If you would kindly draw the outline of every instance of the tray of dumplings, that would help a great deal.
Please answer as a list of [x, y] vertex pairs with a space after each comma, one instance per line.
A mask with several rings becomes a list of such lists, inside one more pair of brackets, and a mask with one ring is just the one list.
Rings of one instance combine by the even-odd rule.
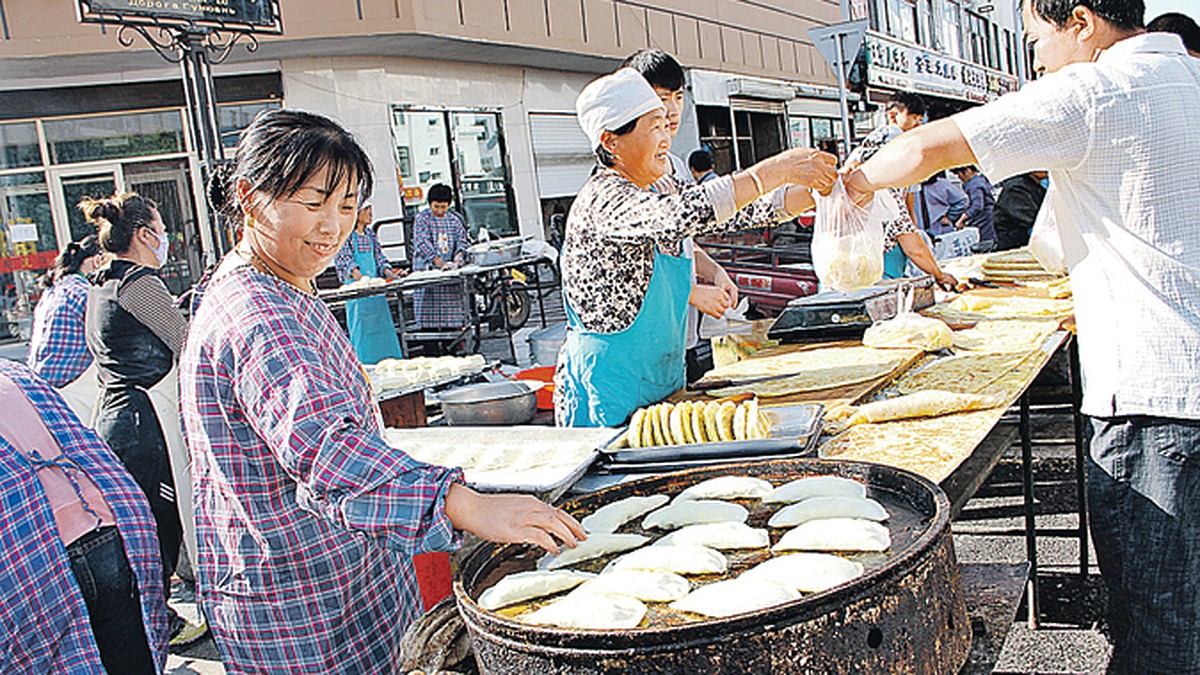
[[642, 472], [668, 470], [735, 460], [774, 459], [810, 455], [815, 451], [825, 407], [816, 403], [764, 407], [755, 398], [732, 397], [724, 399], [701, 401], [665, 402], [639, 409], [633, 413], [628, 427], [601, 451], [604, 469], [608, 471]]
[[481, 611], [526, 625], [564, 629], [619, 630], [678, 627], [787, 605], [876, 577], [896, 558], [934, 545], [941, 529], [949, 529], [948, 503], [930, 482], [892, 468], [856, 463], [804, 459], [740, 464], [738, 475], [721, 468], [704, 468], [641, 480], [580, 497], [562, 505], [576, 516], [590, 535], [576, 547], [552, 556], [533, 548], [511, 546], [477, 550], [463, 565], [460, 588], [460, 608], [469, 613]]

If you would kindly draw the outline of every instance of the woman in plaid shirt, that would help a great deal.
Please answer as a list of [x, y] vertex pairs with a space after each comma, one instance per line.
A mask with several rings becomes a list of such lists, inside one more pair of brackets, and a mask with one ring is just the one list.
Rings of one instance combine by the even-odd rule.
[[411, 557], [416, 553], [457, 548], [464, 530], [493, 541], [531, 543], [553, 551], [584, 536], [572, 517], [529, 496], [481, 495], [463, 486], [461, 470], [422, 464], [383, 442], [378, 408], [346, 336], [315, 293], [314, 278], [330, 264], [353, 226], [358, 208], [372, 187], [369, 159], [348, 132], [323, 116], [278, 109], [261, 114], [244, 133], [230, 172], [212, 186], [213, 198], [242, 223], [242, 238], [202, 290], [181, 363], [181, 405], [191, 453], [199, 555], [196, 575], [212, 629], [228, 672], [391, 672], [397, 668], [402, 633], [422, 611]]
[[99, 266], [101, 251], [96, 235], [90, 235], [77, 242], [71, 242], [60, 252], [52, 269], [43, 277], [42, 282], [46, 289], [35, 308], [27, 364], [32, 371], [56, 389], [65, 386], [79, 377], [92, 362], [93, 358], [87, 347], [84, 321], [89, 283], [85, 277]]

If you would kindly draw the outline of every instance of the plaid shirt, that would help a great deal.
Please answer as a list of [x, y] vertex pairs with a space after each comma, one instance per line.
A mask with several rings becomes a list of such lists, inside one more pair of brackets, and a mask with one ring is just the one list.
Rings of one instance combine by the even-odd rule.
[[380, 278], [385, 272], [391, 270], [392, 266], [383, 253], [382, 248], [376, 235], [370, 232], [361, 233], [355, 228], [350, 234], [344, 245], [338, 252], [335, 259], [335, 265], [340, 283], [346, 283], [352, 280], [351, 272], [359, 267], [354, 257], [355, 253], [371, 252], [373, 255]]
[[181, 406], [190, 450], [199, 554], [197, 576], [206, 610], [228, 672], [386, 672], [399, 668], [399, 647], [405, 628], [422, 612], [411, 556], [419, 552], [454, 549], [462, 542], [443, 509], [450, 484], [462, 480], [461, 471], [422, 464], [389, 447], [381, 438], [376, 405], [347, 338], [322, 301], [249, 267], [235, 254], [229, 254], [209, 283], [191, 327], [180, 368]]
[[[412, 237], [413, 263], [414, 271], [435, 269], [434, 258], [461, 263], [466, 260], [466, 249], [469, 244], [467, 230], [457, 214], [450, 212], [439, 218], [428, 208], [419, 212], [415, 218]], [[425, 328], [458, 327], [464, 324], [464, 302], [462, 290], [458, 282], [421, 288], [414, 290], [414, 313], [418, 325]]]
[[62, 387], [78, 378], [92, 362], [93, 358], [86, 345], [85, 332], [85, 313], [89, 283], [85, 278], [77, 274], [71, 274], [63, 277], [43, 294], [34, 310], [34, 319], [27, 360], [27, 364], [33, 372], [54, 387]]
[[[0, 673], [105, 673], [91, 629], [88, 612], [57, 529], [52, 510], [31, 461], [0, 436], [0, 550], [5, 555], [0, 574]], [[166, 663], [167, 619], [162, 586], [162, 571], [154, 521], [144, 494], [121, 463], [93, 431], [82, 426], [59, 395], [20, 364], [0, 359], [0, 373], [12, 380], [30, 400], [64, 455], [94, 481], [114, 514], [129, 562], [136, 576], [148, 644], [160, 671]]]

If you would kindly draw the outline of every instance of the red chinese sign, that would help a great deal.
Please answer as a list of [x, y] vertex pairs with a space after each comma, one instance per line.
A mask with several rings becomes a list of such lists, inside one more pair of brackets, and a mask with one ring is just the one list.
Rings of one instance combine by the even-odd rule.
[[56, 251], [51, 250], [43, 252], [20, 256], [7, 257], [0, 258], [0, 273], [9, 273], [22, 270], [41, 270], [50, 267], [54, 262], [57, 255]]

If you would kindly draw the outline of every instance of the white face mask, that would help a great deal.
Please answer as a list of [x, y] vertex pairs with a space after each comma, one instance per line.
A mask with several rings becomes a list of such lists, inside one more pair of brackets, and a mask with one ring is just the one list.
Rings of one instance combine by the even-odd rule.
[[166, 264], [168, 259], [169, 245], [169, 238], [165, 232], [161, 233], [150, 231], [156, 236], [157, 244], [153, 251], [160, 267]]

